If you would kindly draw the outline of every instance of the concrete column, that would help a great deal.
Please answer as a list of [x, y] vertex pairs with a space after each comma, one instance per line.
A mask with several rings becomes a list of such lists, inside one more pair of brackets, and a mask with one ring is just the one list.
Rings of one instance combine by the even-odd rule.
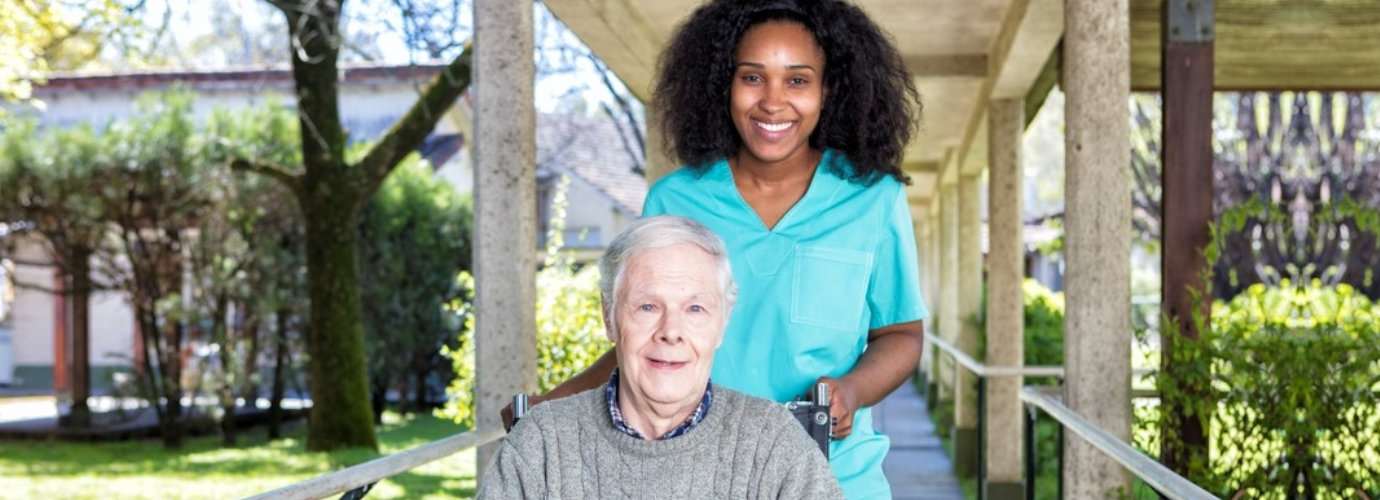
[[[940, 283], [938, 325], [941, 338], [952, 344], [957, 341], [959, 308], [958, 303], [958, 214], [959, 208], [957, 183], [944, 184], [941, 189], [941, 225], [941, 244]], [[954, 360], [942, 354], [936, 374], [940, 379], [940, 388], [939, 397], [945, 401], [953, 401], [954, 389]]]
[[[1001, 99], [991, 101], [988, 109], [989, 163], [987, 290], [986, 363], [990, 366], [1018, 367], [1023, 365], [1023, 246], [1022, 233], [1023, 219], [1021, 146], [1024, 126], [1024, 102], [1019, 99]], [[1023, 423], [1018, 391], [1023, 384], [1022, 377], [999, 377], [987, 380], [985, 454], [986, 468], [985, 499], [1024, 499], [1022, 447]]]
[[[958, 293], [957, 340], [955, 344], [962, 351], [976, 358], [980, 358], [977, 353], [979, 332], [972, 320], [978, 313], [980, 308], [983, 267], [981, 204], [981, 181], [978, 175], [960, 175], [958, 186], [958, 268], [956, 273]], [[956, 473], [961, 477], [975, 476], [978, 470], [978, 449], [981, 445], [978, 430], [978, 401], [976, 375], [965, 369], [959, 369], [955, 392], [954, 463]]]
[[[940, 191], [936, 185], [924, 222], [928, 229], [924, 239], [927, 257], [924, 262], [922, 286], [930, 316], [925, 322], [927, 339], [941, 337], [937, 321], [941, 313], [941, 303], [942, 299], [941, 288], [942, 275], [940, 271], [943, 258], [941, 240], [941, 205], [939, 201]], [[924, 351], [922, 362], [927, 377], [926, 396], [927, 407], [932, 410], [937, 406], [942, 379], [938, 375], [939, 364], [936, 360], [937, 348], [930, 347], [927, 341]]]
[[[1066, 212], [1065, 227], [1066, 277], [1065, 286], [1066, 308], [1065, 329], [1066, 405], [1114, 436], [1130, 441], [1130, 270], [1131, 210], [1128, 106], [1129, 90], [1129, 23], [1128, 0], [1067, 0], [1065, 4], [1064, 89], [1066, 96]], [[1103, 498], [1115, 495], [1118, 488], [1130, 491], [1129, 475], [1123, 468], [1079, 438], [1066, 439], [1064, 481], [1066, 498]]]
[[[476, 337], [476, 419], [478, 428], [501, 427], [500, 409], [511, 401], [513, 394], [536, 392], [535, 252], [536, 244], [534, 69], [533, 9], [531, 3], [505, 0], [476, 0], [474, 7], [475, 186], [474, 211]], [[497, 450], [498, 442], [479, 448], [476, 470], [481, 474]]]
[[931, 257], [927, 274], [931, 277], [926, 297], [932, 314], [929, 327], [938, 334], [937, 324], [934, 324], [933, 318], [938, 316], [941, 293], [941, 286], [942, 274], [941, 269], [943, 260], [942, 251], [942, 219], [940, 214], [941, 206], [937, 199], [932, 206], [928, 221], [931, 228], [929, 239], [930, 253]]
[[[919, 282], [921, 286], [921, 295], [928, 301], [933, 301], [933, 296], [928, 293], [929, 285], [933, 279], [933, 275], [929, 274], [930, 263], [933, 259], [929, 242], [932, 229], [928, 224], [929, 215], [927, 208], [912, 209], [914, 223], [913, 227], [916, 238], [916, 246], [918, 261]], [[922, 382], [928, 382], [927, 378], [932, 369], [929, 365], [929, 354], [930, 348], [928, 342], [923, 346], [918, 368]], [[929, 327], [932, 322], [926, 319], [926, 326]], [[926, 307], [933, 307], [932, 302], [928, 302]]]
[[661, 113], [650, 107], [647, 109], [645, 134], [646, 154], [644, 169], [644, 176], [649, 186], [653, 184], [662, 177], [670, 173], [679, 167], [679, 162], [665, 151], [664, 144], [664, 135], [662, 129]]

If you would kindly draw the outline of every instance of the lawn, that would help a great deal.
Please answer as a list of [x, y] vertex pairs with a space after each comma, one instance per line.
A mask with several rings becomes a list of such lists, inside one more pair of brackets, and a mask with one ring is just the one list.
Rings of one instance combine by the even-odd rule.
[[[304, 447], [305, 428], [299, 425], [287, 432], [288, 438], [268, 443], [261, 430], [244, 435], [238, 448], [221, 448], [217, 436], [192, 439], [182, 451], [165, 451], [158, 440], [114, 443], [0, 442], [0, 499], [62, 498], [67, 499], [212, 499], [241, 498], [294, 483], [387, 454], [396, 453], [465, 430], [447, 421], [428, 416], [402, 418], [389, 413], [379, 433], [381, 454], [361, 448], [327, 453], [308, 453]], [[472, 449], [426, 465], [378, 484], [366, 499], [410, 498], [471, 498], [475, 492], [475, 455]]]

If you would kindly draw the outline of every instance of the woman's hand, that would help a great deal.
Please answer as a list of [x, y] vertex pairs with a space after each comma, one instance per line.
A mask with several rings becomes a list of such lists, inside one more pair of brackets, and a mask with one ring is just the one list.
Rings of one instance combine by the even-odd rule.
[[923, 323], [916, 321], [878, 328], [870, 331], [867, 349], [863, 352], [853, 370], [840, 378], [821, 377], [817, 381], [828, 384], [830, 389], [830, 414], [835, 418], [834, 437], [841, 440], [851, 434], [854, 414], [859, 407], [877, 404], [909, 378], [917, 366], [923, 344]]
[[854, 413], [859, 407], [859, 397], [855, 389], [843, 380], [829, 377], [820, 377], [817, 382], [826, 384], [829, 388], [829, 397], [830, 415], [834, 421], [833, 434], [833, 439], [842, 440], [851, 434]]

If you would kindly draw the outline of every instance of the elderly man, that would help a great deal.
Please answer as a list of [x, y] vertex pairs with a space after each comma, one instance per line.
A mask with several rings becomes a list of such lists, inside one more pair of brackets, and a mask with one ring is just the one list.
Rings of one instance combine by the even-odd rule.
[[478, 498], [842, 498], [842, 492], [823, 455], [784, 406], [713, 385], [708, 376], [737, 293], [723, 241], [699, 223], [683, 217], [661, 216], [636, 221], [613, 241], [599, 264], [606, 334], [614, 344], [618, 365], [607, 386], [537, 406], [514, 428], [482, 478]]

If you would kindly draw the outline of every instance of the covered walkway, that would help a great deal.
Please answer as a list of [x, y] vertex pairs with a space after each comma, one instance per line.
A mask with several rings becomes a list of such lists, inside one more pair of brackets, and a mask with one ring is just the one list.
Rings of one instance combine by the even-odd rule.
[[873, 409], [873, 416], [876, 427], [891, 438], [891, 450], [884, 463], [884, 470], [892, 486], [893, 496], [896, 500], [961, 500], [963, 496], [950, 459], [942, 447], [931, 420], [923, 397], [909, 384], [904, 384]]

